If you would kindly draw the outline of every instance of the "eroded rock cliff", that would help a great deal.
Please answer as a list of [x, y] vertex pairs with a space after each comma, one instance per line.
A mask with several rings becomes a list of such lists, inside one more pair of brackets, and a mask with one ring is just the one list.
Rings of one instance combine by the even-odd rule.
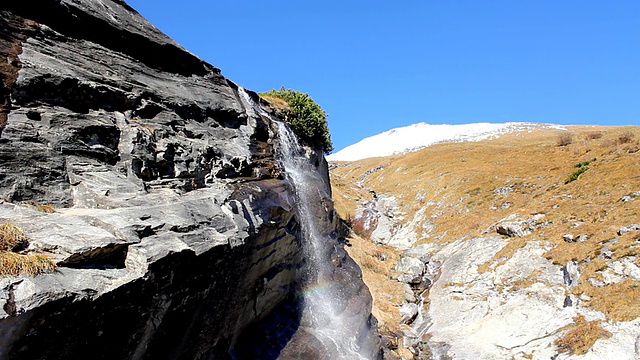
[[[0, 359], [64, 358], [123, 359], [220, 359], [246, 356], [273, 358], [287, 345], [280, 358], [296, 358], [298, 348], [320, 357], [323, 349], [295, 345], [301, 312], [297, 293], [305, 258], [290, 185], [282, 175], [274, 150], [277, 134], [270, 118], [252, 110], [259, 98], [223, 77], [220, 71], [180, 47], [120, 0], [49, 0], [12, 2], [0, 6], [0, 195], [0, 219], [22, 227], [31, 243], [25, 252], [42, 252], [59, 265], [54, 273], [36, 276], [0, 277]], [[358, 269], [342, 250], [340, 259], [334, 259], [337, 277], [359, 283]], [[329, 198], [323, 201], [326, 227], [337, 226]], [[328, 183], [326, 163], [321, 159], [309, 159]], [[266, 324], [275, 324], [268, 336], [251, 337], [252, 332]], [[39, 212], [33, 204], [53, 204], [55, 213]], [[360, 290], [362, 307], [370, 306], [370, 298]]]

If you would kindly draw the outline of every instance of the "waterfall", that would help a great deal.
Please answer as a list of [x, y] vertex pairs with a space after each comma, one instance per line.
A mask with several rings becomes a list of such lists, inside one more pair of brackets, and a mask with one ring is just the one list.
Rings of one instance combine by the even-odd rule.
[[[329, 185], [315, 167], [306, 149], [298, 142], [298, 138], [287, 125], [281, 122], [271, 119], [277, 127], [276, 155], [294, 192], [294, 208], [300, 227], [304, 254], [306, 259], [303, 277], [302, 292], [303, 307], [300, 328], [320, 344], [322, 359], [369, 360], [375, 358], [378, 353], [377, 335], [372, 336], [370, 317], [370, 296], [366, 287], [360, 277], [360, 271], [338, 242], [335, 227], [332, 223], [332, 204], [325, 204], [331, 201]], [[265, 117], [271, 117], [252, 101], [246, 92], [240, 87], [240, 94], [247, 111]]]
[[302, 322], [307, 331], [316, 337], [331, 354], [336, 354], [328, 358], [349, 359], [370, 359], [372, 351], [360, 341], [362, 331], [368, 331], [367, 318], [351, 311], [342, 284], [335, 279], [336, 261], [344, 250], [338, 247], [336, 240], [322, 228], [323, 217], [328, 215], [321, 205], [326, 185], [305, 155], [305, 150], [299, 143], [297, 138], [286, 124], [278, 122], [279, 144], [279, 157], [287, 177], [294, 189], [296, 211], [299, 218], [303, 237], [305, 254], [308, 260], [306, 271], [306, 282], [303, 293], [304, 307]]

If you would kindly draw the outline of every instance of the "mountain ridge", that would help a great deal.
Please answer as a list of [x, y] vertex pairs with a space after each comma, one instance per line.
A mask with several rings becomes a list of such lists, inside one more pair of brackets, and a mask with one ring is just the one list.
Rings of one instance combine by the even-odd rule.
[[386, 156], [411, 152], [439, 143], [448, 142], [478, 141], [511, 132], [528, 131], [539, 128], [548, 128], [565, 129], [562, 125], [546, 123], [516, 122], [494, 123], [484, 122], [460, 124], [431, 124], [423, 122], [391, 129], [363, 139], [336, 152], [327, 156], [328, 161], [354, 161], [369, 158]]

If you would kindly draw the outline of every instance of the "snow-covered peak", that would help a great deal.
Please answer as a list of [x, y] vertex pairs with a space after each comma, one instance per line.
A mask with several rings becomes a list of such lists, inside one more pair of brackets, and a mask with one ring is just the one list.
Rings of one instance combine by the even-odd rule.
[[509, 132], [525, 130], [543, 126], [547, 127], [553, 125], [516, 122], [502, 123], [476, 123], [455, 125], [441, 124], [434, 125], [422, 122], [413, 125], [397, 128], [366, 138], [335, 153], [327, 156], [328, 161], [353, 161], [366, 158], [386, 156], [414, 151], [438, 143], [449, 142], [478, 141]]

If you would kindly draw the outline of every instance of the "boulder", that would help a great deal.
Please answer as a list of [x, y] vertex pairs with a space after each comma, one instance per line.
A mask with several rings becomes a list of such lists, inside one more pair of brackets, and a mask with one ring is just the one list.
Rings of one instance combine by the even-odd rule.
[[421, 282], [423, 274], [425, 270], [425, 264], [418, 259], [411, 257], [401, 257], [396, 264], [395, 269], [399, 274], [397, 278], [400, 282], [409, 283], [413, 283], [417, 284]]
[[631, 224], [620, 228], [617, 233], [619, 234], [617, 235], [623, 235], [630, 232], [638, 230], [640, 230], [640, 224]]
[[524, 218], [517, 214], [513, 214], [505, 218], [490, 226], [490, 227], [486, 232], [490, 229], [494, 229], [498, 234], [510, 237], [522, 237], [530, 234], [540, 228], [545, 227], [549, 224], [542, 220], [545, 218], [545, 214], [539, 213], [528, 218]]
[[527, 235], [531, 233], [531, 231], [525, 228], [523, 228], [523, 224], [519, 222], [504, 222], [497, 225], [496, 231], [498, 234], [505, 235], [511, 237], [521, 237]]
[[418, 305], [414, 303], [403, 303], [398, 309], [401, 317], [400, 322], [400, 324], [405, 324], [412, 321], [414, 319], [418, 312]]

